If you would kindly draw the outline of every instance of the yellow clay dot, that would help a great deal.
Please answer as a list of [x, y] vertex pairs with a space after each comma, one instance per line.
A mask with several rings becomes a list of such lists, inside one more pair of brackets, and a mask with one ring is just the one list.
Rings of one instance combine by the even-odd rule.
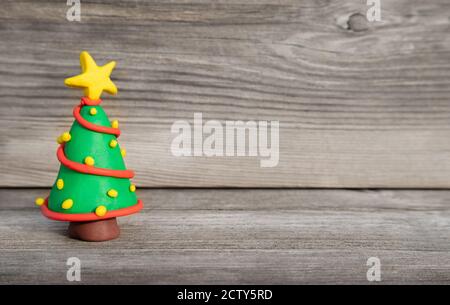
[[63, 189], [64, 185], [64, 183], [63, 178], [62, 180], [61, 178], [57, 180], [56, 185], [57, 189], [59, 190]]
[[61, 136], [61, 140], [65, 142], [67, 142], [71, 140], [71, 136], [69, 132], [64, 132]]
[[43, 205], [45, 201], [44, 198], [38, 197], [40, 198], [36, 198], [35, 203], [37, 206], [41, 206]]
[[109, 197], [116, 198], [118, 196], [118, 192], [116, 190], [112, 189], [110, 189], [107, 193]]
[[119, 128], [119, 122], [117, 120], [113, 120], [111, 124], [112, 128], [117, 128], [115, 129]]
[[130, 192], [135, 192], [136, 190], [136, 186], [133, 184], [131, 184], [129, 188]]
[[125, 149], [121, 149], [121, 153], [122, 157], [125, 157], [126, 155], [126, 150]]
[[118, 143], [117, 140], [112, 139], [109, 143], [109, 145], [111, 148], [115, 148], [116, 147]]
[[106, 214], [107, 210], [107, 208], [105, 206], [101, 205], [102, 206], [98, 206], [95, 211], [95, 214], [100, 217], [104, 216]]
[[57, 142], [58, 144], [62, 144], [64, 142], [61, 137], [62, 136], [58, 136], [57, 138]]
[[93, 166], [95, 163], [94, 158], [90, 157], [92, 156], [88, 156], [84, 159], [84, 163], [89, 166]]
[[65, 200], [64, 200], [61, 206], [62, 208], [66, 210], [71, 208], [73, 205], [73, 200], [71, 199], [67, 199]]
[[90, 115], [94, 116], [95, 115], [97, 114], [97, 109], [95, 108], [91, 108], [89, 111]]

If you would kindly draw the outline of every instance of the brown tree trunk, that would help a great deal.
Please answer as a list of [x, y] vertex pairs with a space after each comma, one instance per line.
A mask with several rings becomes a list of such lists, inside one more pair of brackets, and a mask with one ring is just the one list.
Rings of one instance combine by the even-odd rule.
[[86, 241], [95, 242], [106, 241], [111, 240], [117, 238], [120, 234], [120, 230], [115, 217], [110, 219], [84, 222], [72, 222], [69, 224], [68, 233], [70, 238]]

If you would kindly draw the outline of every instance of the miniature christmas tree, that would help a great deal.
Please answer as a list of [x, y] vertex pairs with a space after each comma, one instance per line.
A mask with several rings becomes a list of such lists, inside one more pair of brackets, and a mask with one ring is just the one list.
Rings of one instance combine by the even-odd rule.
[[143, 206], [141, 201], [137, 199], [135, 192], [136, 188], [129, 180], [134, 174], [132, 170], [127, 170], [124, 162], [125, 150], [121, 149], [117, 139], [121, 135], [117, 121], [110, 122], [102, 107], [100, 97], [103, 91], [113, 94], [117, 94], [117, 88], [110, 79], [110, 75], [115, 65], [115, 61], [99, 67], [87, 52], [82, 52], [80, 56], [82, 74], [66, 79], [65, 84], [70, 87], [83, 88], [85, 97], [81, 98], [81, 103], [72, 110], [75, 120], [69, 132], [65, 132], [58, 137], [57, 141], [60, 145], [57, 150], [57, 157], [61, 165], [56, 181], [47, 199], [38, 198], [35, 203], [40, 205], [42, 213], [50, 219], [70, 222], [69, 229], [69, 235], [74, 238], [91, 241], [101, 241], [116, 238], [119, 234], [116, 217], [128, 215], [139, 211]]

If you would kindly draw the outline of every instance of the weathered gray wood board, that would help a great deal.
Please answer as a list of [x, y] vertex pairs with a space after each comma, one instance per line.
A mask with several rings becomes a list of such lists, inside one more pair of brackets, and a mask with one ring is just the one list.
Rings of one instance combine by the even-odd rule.
[[47, 189], [34, 190], [0, 190], [0, 283], [66, 283], [66, 258], [75, 256], [82, 260], [82, 283], [211, 284], [237, 284], [366, 283], [367, 261], [368, 257], [378, 257], [381, 261], [382, 283], [431, 283], [450, 284], [450, 191], [385, 191], [317, 190], [138, 190], [145, 203], [145, 211], [134, 216], [121, 218], [122, 236], [118, 240], [96, 244], [70, 240], [65, 235], [66, 224], [45, 219], [33, 205], [33, 197], [46, 195]]
[[[450, 102], [450, 4], [448, 0], [382, 0], [382, 22], [360, 24], [361, 18], [348, 19], [355, 13], [365, 15], [368, 8], [362, 0], [319, 1], [315, 0], [283, 1], [172, 1], [168, 2], [126, 1], [82, 1], [82, 22], [68, 22], [65, 18], [67, 7], [64, 1], [2, 1], [0, 15], [0, 186], [50, 186], [59, 167], [55, 157], [55, 137], [69, 128], [72, 121], [71, 110], [82, 93], [63, 87], [63, 79], [79, 72], [78, 55], [81, 50], [89, 50], [100, 64], [113, 59], [119, 61], [113, 77], [120, 90], [118, 97], [105, 97], [104, 105], [111, 118], [119, 118], [123, 131], [122, 142], [128, 150], [128, 166], [137, 171], [136, 184], [150, 187], [169, 186], [309, 187], [407, 187], [440, 188], [450, 187]], [[194, 112], [202, 112], [205, 120], [280, 120], [280, 161], [276, 168], [260, 168], [257, 158], [176, 158], [169, 152], [173, 136], [170, 131], [171, 123], [181, 119], [192, 120]]]

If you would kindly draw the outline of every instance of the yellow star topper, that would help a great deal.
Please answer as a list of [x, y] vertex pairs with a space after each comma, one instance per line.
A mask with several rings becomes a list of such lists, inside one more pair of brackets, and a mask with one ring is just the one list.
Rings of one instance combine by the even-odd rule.
[[99, 67], [89, 53], [83, 50], [80, 55], [80, 62], [82, 70], [82, 73], [76, 76], [65, 79], [65, 84], [70, 87], [79, 88], [83, 88], [85, 97], [94, 100], [99, 99], [104, 90], [110, 94], [115, 95], [118, 90], [114, 83], [110, 80], [110, 75], [116, 64], [116, 62], [112, 61], [105, 65]]

